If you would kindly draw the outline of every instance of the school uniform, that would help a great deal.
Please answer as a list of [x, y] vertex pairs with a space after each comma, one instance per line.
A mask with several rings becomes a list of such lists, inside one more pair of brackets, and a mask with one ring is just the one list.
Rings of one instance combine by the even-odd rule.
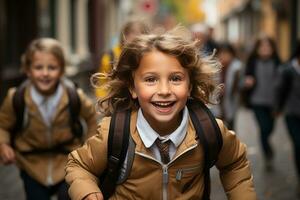
[[[131, 115], [130, 130], [130, 134], [135, 144], [135, 153], [133, 162], [128, 178], [121, 184], [117, 185], [115, 192], [110, 198], [111, 200], [124, 199], [202, 199], [204, 188], [204, 154], [203, 147], [199, 141], [191, 120], [187, 109], [185, 108], [180, 126], [171, 134], [161, 139], [166, 140], [171, 140], [171, 145], [169, 153], [171, 160], [165, 164], [162, 161], [154, 142], [160, 136], [155, 132], [144, 118], [141, 111], [132, 111]], [[107, 164], [107, 144], [110, 120], [110, 117], [105, 117], [99, 125], [97, 134], [89, 139], [84, 146], [72, 152], [69, 156], [68, 163], [66, 167], [66, 181], [70, 184], [69, 193], [70, 197], [74, 200], [81, 200], [89, 194], [97, 192], [101, 192], [98, 186], [102, 184], [98, 179], [105, 169]], [[250, 171], [249, 163], [246, 157], [246, 147], [238, 140], [236, 136], [223, 125], [222, 121], [218, 120], [218, 124], [222, 133], [223, 143], [216, 166], [220, 171], [221, 180], [228, 199], [235, 200], [241, 199], [246, 200], [255, 200], [256, 196], [253, 185], [253, 178]]]
[[[66, 88], [63, 83], [60, 83], [55, 93], [46, 100], [30, 83], [26, 86], [24, 98], [26, 103], [23, 126], [21, 132], [17, 134], [14, 142], [17, 164], [21, 171], [43, 186], [52, 186], [64, 181], [65, 172], [64, 170], [67, 160], [67, 154], [57, 153], [34, 153], [26, 155], [19, 152], [31, 151], [42, 148], [51, 148], [58, 144], [68, 140], [74, 137], [70, 125], [70, 114], [68, 108], [69, 98], [67, 94]], [[14, 127], [16, 120], [16, 115], [13, 106], [12, 101], [16, 88], [10, 88], [8, 93], [0, 109], [0, 143], [4, 143], [11, 144], [10, 137], [10, 131]], [[85, 138], [94, 134], [96, 129], [96, 116], [93, 103], [83, 92], [81, 89], [77, 89], [81, 104], [80, 116], [86, 123], [87, 128]], [[76, 138], [69, 144], [64, 147], [70, 151], [80, 146], [82, 142]]]

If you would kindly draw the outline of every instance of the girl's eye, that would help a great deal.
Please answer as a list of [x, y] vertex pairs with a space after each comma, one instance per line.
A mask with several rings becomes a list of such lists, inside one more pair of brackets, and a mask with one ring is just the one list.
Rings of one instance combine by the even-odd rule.
[[152, 83], [156, 81], [157, 79], [154, 77], [147, 77], [146, 79], [145, 77], [145, 82]]
[[173, 76], [169, 79], [173, 82], [179, 82], [183, 80], [183, 78], [182, 77], [178, 75], [175, 75]]

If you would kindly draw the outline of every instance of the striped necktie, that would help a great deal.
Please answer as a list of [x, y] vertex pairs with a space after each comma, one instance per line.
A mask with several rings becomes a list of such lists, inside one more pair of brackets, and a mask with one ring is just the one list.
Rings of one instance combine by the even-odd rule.
[[165, 164], [169, 163], [170, 160], [169, 151], [170, 140], [166, 140], [168, 141], [162, 143], [162, 142], [158, 137], [155, 142], [159, 150], [161, 158], [161, 161]]

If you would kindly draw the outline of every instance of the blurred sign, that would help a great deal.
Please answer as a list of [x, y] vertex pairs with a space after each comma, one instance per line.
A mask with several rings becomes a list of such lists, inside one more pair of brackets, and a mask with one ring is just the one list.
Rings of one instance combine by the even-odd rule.
[[141, 5], [143, 11], [145, 12], [154, 13], [156, 11], [157, 7], [156, 3], [157, 3], [156, 1], [152, 0], [146, 0], [142, 2]]
[[147, 16], [149, 17], [154, 16], [157, 12], [158, 8], [158, 4], [157, 0], [136, 0], [135, 6], [134, 13], [147, 17]]

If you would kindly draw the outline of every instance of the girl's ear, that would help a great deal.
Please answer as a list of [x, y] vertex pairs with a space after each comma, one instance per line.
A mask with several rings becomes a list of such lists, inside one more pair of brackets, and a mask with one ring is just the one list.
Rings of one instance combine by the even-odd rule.
[[133, 99], [136, 99], [137, 97], [137, 95], [135, 91], [135, 88], [131, 87], [130, 86], [129, 90]]
[[[129, 87], [129, 90], [133, 99], [137, 99], [137, 94], [135, 90], [134, 82], [135, 81], [132, 81], [132, 82]], [[132, 72], [131, 77], [132, 75], [132, 80], [133, 80], [134, 80], [134, 72]]]

